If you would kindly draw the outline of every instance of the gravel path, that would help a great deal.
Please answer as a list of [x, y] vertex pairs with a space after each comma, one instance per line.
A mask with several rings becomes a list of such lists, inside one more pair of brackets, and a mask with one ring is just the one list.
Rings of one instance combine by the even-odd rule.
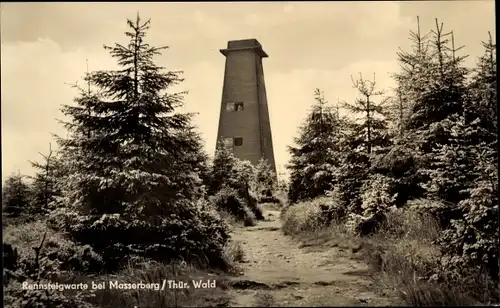
[[237, 228], [233, 236], [233, 240], [241, 242], [246, 255], [240, 266], [242, 270], [242, 275], [234, 278], [231, 284], [232, 307], [271, 306], [384, 306], [390, 305], [390, 299], [374, 294], [371, 280], [368, 276], [368, 269], [366, 265], [350, 257], [351, 252], [341, 247], [330, 247], [313, 250], [301, 248], [299, 243], [284, 235], [280, 229], [281, 224], [278, 211], [265, 211], [266, 221], [259, 222], [257, 226]]

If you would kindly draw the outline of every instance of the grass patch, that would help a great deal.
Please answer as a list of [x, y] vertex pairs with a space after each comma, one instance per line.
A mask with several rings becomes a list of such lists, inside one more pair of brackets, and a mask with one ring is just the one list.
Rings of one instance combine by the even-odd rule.
[[[177, 289], [167, 288], [163, 291], [149, 290], [112, 290], [108, 289], [96, 291], [93, 303], [102, 307], [118, 307], [131, 308], [135, 306], [140, 307], [187, 307], [198, 306], [211, 307], [230, 302], [225, 290], [228, 286], [224, 275], [209, 273], [187, 264], [164, 264], [152, 262], [143, 264], [134, 264], [115, 275], [111, 275], [106, 277], [100, 277], [100, 280], [105, 282], [116, 281], [123, 283], [128, 283], [141, 281], [155, 283], [161, 282], [165, 279], [186, 282], [190, 284], [190, 288], [186, 289]], [[192, 280], [208, 280], [216, 280], [216, 288], [212, 289], [193, 288]]]
[[422, 214], [409, 210], [399, 210], [388, 213], [386, 222], [376, 235], [363, 239], [362, 244], [363, 248], [361, 254], [367, 262], [377, 273], [377, 280], [379, 289], [394, 289], [406, 305], [413, 306], [445, 306], [489, 304], [491, 299], [496, 296], [490, 293], [491, 288], [485, 286], [486, 276], [476, 272], [471, 271], [470, 275], [458, 281], [451, 281], [448, 277], [448, 273], [439, 273], [441, 256], [440, 247], [436, 244], [440, 231], [439, 223], [429, 215]]
[[47, 227], [45, 223], [40, 221], [22, 224], [13, 224], [4, 228], [3, 233], [3, 242], [11, 245], [17, 248], [19, 254], [28, 257], [35, 257], [35, 251], [31, 248], [39, 245], [44, 233], [47, 233], [46, 242], [63, 242], [67, 239], [63, 235]]
[[[87, 274], [100, 272], [103, 265], [101, 256], [95, 252], [89, 245], [78, 245], [62, 233], [54, 230], [49, 227], [42, 221], [34, 221], [18, 225], [10, 225], [4, 229], [3, 238], [3, 243], [10, 245], [17, 253], [16, 266], [27, 276], [39, 275], [49, 277], [63, 271], [71, 271], [76, 270]], [[38, 255], [38, 264], [36, 261], [36, 250], [43, 243]]]
[[360, 239], [355, 237], [350, 233], [344, 227], [340, 225], [332, 225], [327, 227], [307, 232], [308, 233], [295, 234], [293, 237], [301, 243], [301, 248], [309, 247], [322, 248], [326, 248], [337, 247], [345, 249], [353, 249], [359, 246]]
[[377, 234], [366, 237], [355, 237], [346, 224], [339, 220], [332, 224], [325, 224], [320, 217], [323, 213], [320, 206], [325, 200], [313, 200], [292, 205], [284, 211], [282, 229], [284, 233], [291, 236], [301, 242], [301, 246], [305, 248], [326, 248], [337, 247], [351, 250], [352, 257], [362, 260], [368, 264], [374, 280], [375, 291], [391, 296], [395, 295], [400, 298], [404, 305], [413, 306], [430, 306], [485, 305], [495, 303], [499, 297], [498, 286], [492, 286], [492, 282], [483, 273], [471, 270], [469, 276], [452, 281], [448, 273], [440, 272], [441, 264], [441, 254], [440, 247], [436, 244], [441, 232], [438, 222], [431, 216], [408, 210], [399, 209], [388, 213], [387, 219]]
[[[204, 268], [183, 262], [179, 262], [166, 264], [139, 257], [131, 257], [126, 265], [121, 267], [119, 271], [112, 273], [104, 273], [100, 271], [84, 272], [80, 269], [88, 268], [92, 257], [98, 260], [99, 255], [88, 249], [73, 242], [65, 234], [49, 228], [42, 220], [19, 225], [12, 225], [4, 228], [4, 241], [17, 250], [19, 256], [16, 261], [16, 275], [24, 279], [12, 279], [4, 286], [6, 306], [14, 308], [28, 307], [30, 303], [38, 303], [40, 307], [80, 307], [84, 308], [99, 307], [121, 307], [125, 308], [140, 307], [204, 307], [227, 306], [230, 299], [227, 292], [229, 276], [232, 272]], [[40, 252], [40, 283], [78, 284], [83, 283], [90, 287], [86, 290], [68, 290], [47, 292], [43, 290], [22, 290], [21, 281], [35, 282], [30, 268], [35, 259], [34, 247], [38, 247], [44, 234], [46, 234], [44, 244]], [[167, 287], [163, 290], [147, 289], [110, 289], [108, 284], [112, 281], [119, 284], [152, 283], [162, 285], [164, 279], [190, 283], [190, 288], [178, 289]], [[244, 253], [240, 243], [230, 241], [224, 248], [225, 259], [232, 269], [236, 269], [235, 264], [243, 260]], [[217, 287], [205, 289], [194, 287], [192, 280], [215, 281]], [[104, 283], [106, 287], [102, 289], [92, 290], [92, 283]]]
[[225, 247], [225, 254], [228, 259], [229, 263], [232, 264], [241, 262], [244, 260], [245, 254], [242, 246], [240, 242], [232, 241], [230, 241]]
[[[83, 276], [78, 273], [70, 272], [59, 275], [53, 282], [72, 284], [84, 283], [88, 285], [97, 284], [104, 284], [105, 288], [101, 289], [82, 291], [67, 290], [62, 292], [66, 298], [80, 297], [86, 298], [85, 302], [97, 307], [121, 307], [125, 308], [142, 307], [154, 308], [173, 307], [211, 307], [228, 305], [230, 299], [226, 292], [228, 283], [225, 274], [208, 271], [183, 263], [164, 264], [152, 261], [137, 259], [115, 274], [92, 276]], [[160, 290], [155, 289], [113, 289], [109, 287], [111, 282], [121, 284], [142, 283], [159, 284]], [[180, 282], [186, 282], [190, 284], [190, 288], [178, 289], [168, 287], [168, 282], [165, 289], [161, 290], [162, 283], [164, 279]], [[211, 289], [193, 288], [192, 281], [207, 280], [216, 281], [216, 287]], [[11, 307], [19, 307], [14, 305]]]
[[286, 235], [293, 235], [306, 234], [320, 230], [332, 224], [339, 218], [334, 215], [336, 206], [331, 198], [321, 197], [312, 200], [294, 204], [282, 209], [281, 218], [283, 222], [282, 229]]

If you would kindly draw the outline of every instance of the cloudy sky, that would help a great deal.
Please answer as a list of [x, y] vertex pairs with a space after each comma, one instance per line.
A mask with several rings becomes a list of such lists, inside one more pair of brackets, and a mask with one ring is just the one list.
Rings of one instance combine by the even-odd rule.
[[370, 2], [353, 2], [175, 3], [1, 3], [1, 66], [2, 180], [9, 174], [18, 170], [25, 175], [33, 172], [28, 161], [40, 159], [38, 152], [47, 153], [52, 133], [65, 134], [55, 119], [61, 118], [60, 105], [70, 103], [77, 92], [66, 84], [80, 80], [86, 70], [86, 58], [91, 70], [114, 68], [115, 63], [101, 46], [125, 41], [126, 18], [134, 18], [138, 10], [144, 19], [151, 18], [152, 24], [148, 37], [151, 45], [170, 45], [169, 49], [157, 61], [171, 70], [183, 70], [186, 81], [176, 89], [189, 91], [184, 110], [199, 112], [196, 123], [206, 142], [207, 152], [212, 153], [214, 149], [218, 122], [225, 58], [218, 52], [230, 40], [257, 38], [270, 57], [264, 60], [264, 68], [274, 142], [275, 155], [278, 168], [288, 162], [286, 147], [297, 134], [297, 128], [313, 101], [313, 88], [322, 88], [328, 101], [354, 100], [356, 93], [351, 84], [350, 75], [361, 73], [369, 77], [375, 72], [380, 88], [388, 88], [394, 85], [388, 73], [397, 71], [396, 53], [399, 46], [406, 50], [409, 46], [408, 31], [416, 28], [416, 15], [420, 16], [422, 32], [435, 27], [434, 17], [444, 23], [445, 29], [454, 31], [457, 44], [466, 46], [464, 50], [469, 56], [467, 65], [473, 65], [482, 52], [481, 41], [486, 39], [488, 30], [495, 36], [494, 1], [474, 1]]

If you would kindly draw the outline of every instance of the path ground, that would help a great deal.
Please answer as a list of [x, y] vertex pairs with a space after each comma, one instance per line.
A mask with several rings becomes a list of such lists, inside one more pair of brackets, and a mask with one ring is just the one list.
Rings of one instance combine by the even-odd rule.
[[234, 307], [269, 306], [384, 306], [391, 305], [391, 299], [376, 294], [373, 290], [373, 281], [369, 276], [368, 267], [362, 262], [351, 257], [352, 253], [348, 248], [334, 247], [313, 250], [301, 247], [300, 243], [284, 235], [280, 229], [281, 224], [278, 211], [265, 211], [266, 220], [259, 222], [255, 227], [243, 227], [235, 229], [233, 239], [240, 242], [245, 253], [244, 261], [240, 264], [242, 275], [232, 278], [230, 294], [232, 298], [230, 306]]

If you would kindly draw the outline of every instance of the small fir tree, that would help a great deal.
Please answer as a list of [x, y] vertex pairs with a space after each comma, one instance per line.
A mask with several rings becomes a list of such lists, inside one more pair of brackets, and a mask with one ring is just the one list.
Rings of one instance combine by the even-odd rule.
[[287, 167], [290, 171], [290, 187], [288, 193], [288, 198], [291, 203], [324, 195], [326, 191], [330, 190], [335, 181], [333, 175], [335, 166], [338, 164], [336, 153], [338, 149], [338, 142], [340, 134], [340, 120], [338, 115], [323, 97], [323, 93], [317, 88], [314, 93], [315, 103], [302, 126], [300, 128], [300, 133], [299, 137], [295, 139], [296, 147], [289, 146], [289, 151], [292, 157]]
[[355, 114], [361, 114], [363, 115], [359, 123], [355, 122], [351, 125], [357, 136], [357, 141], [355, 145], [360, 150], [369, 155], [374, 151], [378, 152], [387, 148], [390, 144], [390, 139], [388, 134], [387, 111], [385, 110], [387, 99], [382, 100], [380, 103], [375, 103], [372, 97], [383, 95], [383, 91], [376, 90], [375, 73], [373, 81], [365, 80], [361, 75], [357, 80], [352, 79], [354, 88], [356, 88], [363, 97], [355, 100], [353, 104], [344, 103], [345, 108]]
[[49, 144], [49, 151], [47, 155], [39, 153], [43, 158], [42, 162], [31, 162], [32, 165], [37, 171], [34, 176], [29, 177], [32, 179], [31, 200], [33, 207], [37, 208], [40, 214], [46, 214], [55, 208], [57, 198], [61, 196], [60, 183], [64, 178], [66, 176], [64, 166], [61, 161], [56, 152], [52, 150], [51, 144]]
[[255, 168], [255, 176], [254, 180], [255, 184], [255, 188], [258, 198], [268, 197], [272, 197], [275, 190], [276, 190], [275, 175], [266, 159], [262, 158], [259, 162]]
[[11, 217], [15, 217], [26, 216], [28, 219], [31, 214], [29, 198], [30, 192], [30, 188], [28, 184], [24, 181], [24, 177], [20, 173], [9, 175], [5, 181], [2, 190], [2, 209], [4, 213]]
[[167, 260], [182, 258], [187, 261], [198, 258], [203, 254], [211, 265], [223, 265], [222, 249], [228, 238], [224, 223], [197, 205], [197, 201], [204, 192], [199, 170], [202, 166], [203, 155], [200, 151], [200, 140], [193, 131], [190, 122], [193, 115], [174, 112], [182, 103], [184, 93], [171, 93], [170, 88], [184, 80], [179, 75], [183, 72], [167, 71], [153, 61], [166, 47], [152, 47], [144, 41], [151, 21], [142, 22], [138, 14], [135, 21], [127, 20], [129, 30], [125, 33], [130, 41], [125, 45], [105, 46], [120, 67], [115, 70], [100, 70], [87, 74], [85, 79], [90, 85], [90, 90], [82, 90], [75, 100], [76, 106], [64, 105], [62, 111], [70, 120], [64, 123], [69, 132], [68, 138], [59, 138], [59, 143], [64, 154], [69, 161], [70, 173], [66, 180], [60, 202], [71, 209], [54, 214], [57, 219], [78, 241], [90, 244], [105, 256], [108, 265], [118, 265], [120, 260], [134, 254]]

